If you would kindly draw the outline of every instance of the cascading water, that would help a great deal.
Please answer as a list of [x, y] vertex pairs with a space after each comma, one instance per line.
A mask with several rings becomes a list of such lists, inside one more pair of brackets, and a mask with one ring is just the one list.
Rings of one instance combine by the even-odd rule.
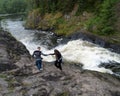
[[[55, 47], [57, 49], [62, 53], [64, 60], [71, 62], [77, 63], [81, 63], [85, 66], [82, 67], [85, 69], [98, 71], [108, 73], [114, 73], [110, 70], [106, 69], [103, 67], [98, 67], [101, 63], [118, 62], [116, 63], [120, 64], [120, 54], [119, 54], [112, 52], [108, 51], [108, 50], [98, 46], [92, 43], [78, 39], [80, 40], [76, 40], [70, 41], [66, 44]], [[53, 34], [51, 33], [47, 33], [43, 31], [29, 30], [24, 29], [23, 25], [22, 27], [23, 21], [16, 20], [14, 21], [7, 19], [9, 20], [2, 21], [1, 24], [4, 30], [8, 30], [13, 36], [24, 44], [30, 52], [32, 54], [35, 49], [39, 46], [42, 48], [43, 53], [48, 53], [48, 54], [53, 52], [54, 48], [50, 50], [48, 50], [48, 46], [50, 41], [49, 39], [53, 37]], [[46, 56], [48, 57], [44, 57], [44, 60], [49, 62], [54, 60], [55, 59], [51, 56]], [[39, 38], [39, 40], [35, 40], [35, 33], [36, 33], [39, 32], [41, 34]], [[44, 39], [43, 37], [44, 35]]]

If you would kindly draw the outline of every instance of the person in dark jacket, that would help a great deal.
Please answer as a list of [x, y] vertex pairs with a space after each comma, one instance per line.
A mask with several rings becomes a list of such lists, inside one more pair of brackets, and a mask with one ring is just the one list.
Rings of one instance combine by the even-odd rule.
[[62, 65], [61, 67], [62, 60], [62, 56], [60, 52], [56, 49], [55, 48], [54, 53], [48, 55], [55, 55], [56, 59], [54, 63], [54, 65], [62, 71]]
[[34, 51], [32, 57], [36, 59], [36, 65], [38, 69], [39, 70], [43, 70], [42, 65], [42, 61], [43, 57], [42, 59], [41, 55], [45, 56], [49, 56], [47, 54], [43, 54], [40, 47], [38, 47], [37, 50]]

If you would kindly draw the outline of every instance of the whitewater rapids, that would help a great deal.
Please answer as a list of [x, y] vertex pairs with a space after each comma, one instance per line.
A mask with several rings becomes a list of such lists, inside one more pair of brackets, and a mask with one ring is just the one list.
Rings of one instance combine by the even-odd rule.
[[[41, 41], [34, 41], [33, 39], [35, 38], [34, 35], [35, 32], [32, 30], [28, 30], [24, 29], [23, 25], [23, 22], [18, 20], [13, 21], [8, 19], [8, 20], [5, 21], [1, 23], [2, 26], [4, 30], [8, 30], [13, 36], [24, 44], [29, 51], [31, 55], [35, 49], [39, 46], [41, 47], [43, 53], [47, 54], [52, 53], [53, 53], [54, 49], [58, 49], [62, 54], [64, 62], [65, 61], [67, 61], [75, 63], [80, 63], [84, 65], [83, 68], [85, 69], [97, 71], [107, 73], [113, 74], [114, 73], [110, 70], [103, 67], [100, 68], [99, 66], [101, 63], [105, 63], [114, 62], [120, 63], [120, 54], [115, 53], [110, 51], [95, 44], [91, 43], [90, 42], [81, 40], [81, 39], [70, 41], [66, 44], [62, 45], [60, 45], [50, 50], [47, 49], [47, 46], [41, 44]], [[44, 61], [50, 62], [55, 60], [55, 57], [53, 56], [44, 56]], [[40, 31], [44, 33], [46, 32], [42, 31]], [[50, 34], [51, 36], [51, 33]]]

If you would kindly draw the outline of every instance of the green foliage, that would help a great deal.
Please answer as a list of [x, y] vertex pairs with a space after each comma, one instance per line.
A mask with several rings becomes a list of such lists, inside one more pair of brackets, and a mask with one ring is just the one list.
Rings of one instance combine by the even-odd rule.
[[69, 92], [67, 91], [66, 91], [62, 93], [59, 93], [55, 96], [69, 96]]
[[0, 78], [7, 78], [7, 75], [5, 74], [0, 74]]
[[25, 12], [26, 8], [27, 8], [27, 4], [26, 0], [0, 0], [0, 11], [1, 15], [3, 13], [12, 13]]
[[82, 12], [87, 10], [88, 11], [92, 11], [90, 10], [95, 11], [99, 6], [97, 5], [99, 5], [104, 1], [102, 0], [96, 0], [98, 1], [92, 0], [28, 0], [29, 5], [34, 9], [39, 8], [41, 13], [43, 14], [46, 13], [53, 13], [57, 12], [68, 13], [72, 11], [76, 5], [76, 4], [78, 5], [78, 9], [76, 14], [78, 15], [78, 14], [82, 13]]
[[100, 31], [104, 34], [110, 35], [114, 33], [114, 28], [111, 26], [109, 26], [104, 28]]
[[93, 12], [97, 10], [101, 4], [102, 4], [103, 0], [77, 0], [77, 2], [79, 5], [76, 15], [80, 15], [83, 11]]
[[[28, 2], [31, 6], [33, 8], [33, 12], [32, 11], [30, 15], [28, 16], [32, 18], [29, 18], [28, 19], [30, 20], [26, 20], [30, 22], [27, 22], [27, 24], [28, 27], [31, 26], [31, 28], [46, 29], [49, 27], [53, 27], [55, 28], [55, 32], [58, 34], [63, 35], [68, 35], [79, 29], [80, 29], [82, 23], [80, 23], [79, 15], [77, 19], [76, 16], [73, 16], [74, 14], [75, 15], [77, 11], [77, 14], [79, 14], [79, 10], [81, 7], [79, 3], [80, 0], [34, 0], [28, 0]], [[40, 16], [39, 14], [40, 20], [42, 17], [42, 19], [39, 24], [34, 22], [36, 21], [40, 21], [38, 20], [37, 20], [38, 16], [31, 14], [36, 10], [39, 10]], [[88, 4], [84, 2], [86, 2], [87, 1], [81, 0], [82, 1], [83, 1], [82, 5], [83, 7], [84, 8], [82, 9], [87, 8], [89, 9], [88, 5], [84, 5], [84, 4]], [[70, 13], [71, 15], [73, 10], [73, 14], [74, 13], [72, 16], [72, 17], [68, 17], [70, 19], [68, 20], [66, 16], [65, 18], [64, 15], [64, 14], [68, 14], [68, 15], [69, 16]], [[56, 15], [57, 13], [61, 13], [63, 15], [60, 17], [56, 18]], [[88, 3], [92, 3], [96, 1], [93, 0], [88, 0]], [[51, 18], [46, 18], [46, 13], [48, 17], [51, 16], [49, 17]], [[74, 12], [74, 8], [75, 10], [75, 14]], [[51, 14], [53, 15], [50, 16], [50, 13]], [[35, 20], [34, 18], [35, 18], [37, 19]], [[83, 6], [88, 6], [86, 7]], [[84, 11], [84, 10], [81, 10], [83, 11]], [[35, 17], [33, 18], [31, 17]], [[35, 25], [36, 24], [38, 25]]]
[[115, 29], [114, 30], [113, 26], [115, 22], [114, 13], [113, 14], [114, 10], [114, 7], [113, 7], [115, 4], [117, 0], [116, 1], [114, 0], [105, 0], [103, 4], [102, 3], [102, 7], [99, 15], [100, 19], [100, 23], [101, 31], [102, 34], [108, 34], [109, 35], [114, 33]]
[[[57, 34], [68, 35], [78, 30], [83, 27], [87, 29], [89, 29], [87, 30], [96, 34], [103, 35], [110, 35], [115, 33], [115, 28], [113, 27], [115, 22], [114, 13], [114, 6], [118, 0], [80, 0], [27, 0], [30, 6], [29, 5], [29, 9], [33, 9], [33, 14], [35, 10], [39, 10], [39, 16], [34, 14], [32, 17], [32, 13], [30, 18], [31, 22], [29, 20], [28, 24], [32, 26], [32, 28], [41, 28], [43, 27], [47, 29], [49, 27], [54, 27]], [[60, 17], [56, 18], [56, 16], [53, 16], [60, 12], [63, 15]], [[33, 18], [32, 20], [31, 18], [33, 17], [43, 19], [41, 21], [36, 23], [35, 21], [39, 21], [39, 19], [38, 20]], [[71, 17], [67, 19], [63, 16], [67, 15]], [[93, 13], [92, 14], [92, 17], [91, 15], [89, 16], [89, 13]], [[87, 14], [84, 15], [85, 11]], [[47, 16], [51, 18], [46, 18]], [[72, 14], [73, 13], [75, 14]], [[92, 19], [89, 19], [90, 18]]]
[[41, 13], [43, 14], [46, 13], [54, 13], [60, 11], [58, 12], [66, 13], [71, 12], [73, 8], [75, 3], [76, 3], [77, 0], [33, 0], [35, 1], [30, 0], [29, 3], [33, 4], [31, 6], [34, 8], [39, 8]]
[[101, 6], [98, 12], [97, 11], [97, 16], [96, 16], [90, 20], [86, 23], [87, 25], [87, 29], [92, 32], [94, 32], [101, 35], [110, 35], [115, 33], [114, 24], [115, 24], [114, 11], [114, 5], [116, 4], [117, 0], [104, 0], [104, 1]]

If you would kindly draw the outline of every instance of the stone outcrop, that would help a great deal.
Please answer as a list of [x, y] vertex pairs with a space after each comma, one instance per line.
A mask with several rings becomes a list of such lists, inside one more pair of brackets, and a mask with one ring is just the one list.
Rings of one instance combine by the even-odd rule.
[[[26, 62], [30, 62], [29, 58], [30, 58], [29, 52], [27, 51], [25, 46], [20, 42], [19, 42], [13, 37], [12, 36], [10, 33], [0, 30], [0, 71], [3, 71], [12, 69], [23, 66], [25, 64], [25, 60]], [[22, 62], [20, 65], [20, 61], [21, 63], [23, 60], [24, 64]]]
[[105, 67], [107, 69], [113, 70], [111, 71], [117, 74], [117, 75], [120, 74], [120, 63], [115, 62], [112, 62], [108, 63], [103, 63], [98, 66], [101, 67]]
[[[8, 33], [6, 32], [0, 31], [0, 70], [4, 72], [0, 72], [0, 96], [119, 96], [120, 94], [120, 78], [106, 73], [101, 73], [93, 71], [85, 70], [82, 69], [82, 64], [72, 64], [69, 62], [64, 62], [64, 64], [62, 64], [63, 70], [64, 71], [61, 71], [54, 66], [53, 62], [43, 62], [43, 71], [38, 71], [33, 60], [30, 59], [30, 55], [29, 53], [23, 44], [19, 42]], [[5, 67], [2, 66], [7, 66]]]
[[8, 71], [1, 74], [0, 75], [0, 86], [2, 86], [0, 92], [1, 96], [119, 96], [120, 92], [119, 87], [120, 89], [120, 79], [112, 75], [103, 73], [96, 72], [94, 71], [82, 70], [80, 64], [72, 64], [66, 63], [62, 65], [63, 69], [63, 71], [61, 71], [54, 66], [53, 62], [49, 63], [48, 62], [44, 62], [44, 70], [39, 72], [37, 70], [36, 66], [30, 65], [32, 66], [25, 66], [21, 68], [14, 70]]

